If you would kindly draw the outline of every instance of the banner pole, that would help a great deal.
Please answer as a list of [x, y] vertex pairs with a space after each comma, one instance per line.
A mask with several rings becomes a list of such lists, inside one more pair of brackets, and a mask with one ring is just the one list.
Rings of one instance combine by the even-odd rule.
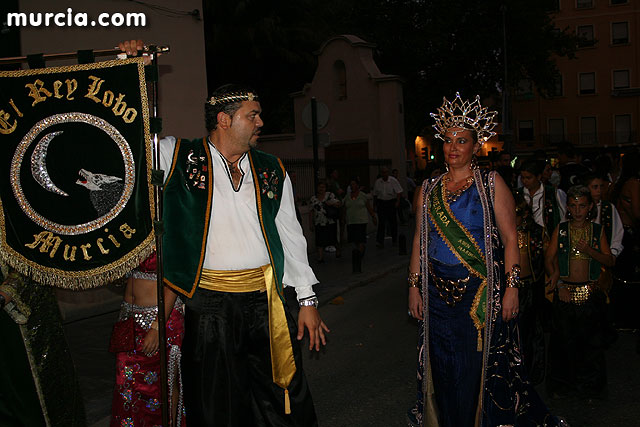
[[[167, 346], [166, 345], [166, 324], [163, 276], [162, 249], [162, 187], [164, 180], [164, 175], [161, 182], [154, 182], [154, 189], [155, 213], [154, 229], [156, 241], [157, 271], [157, 295], [158, 317], [160, 376], [163, 426], [168, 427], [170, 426], [169, 410], [172, 406], [168, 398]], [[153, 99], [152, 104], [152, 115], [155, 120], [159, 117], [158, 100], [158, 63], [157, 58], [160, 51], [156, 46], [149, 46], [148, 50], [151, 55], [152, 65], [156, 73], [156, 77], [153, 81], [151, 90]], [[153, 139], [153, 171], [157, 171], [160, 166], [160, 157], [158, 128], [154, 128]]]
[[[66, 53], [43, 54], [43, 60], [57, 60], [74, 59], [78, 57], [78, 52], [68, 52]], [[118, 48], [111, 49], [93, 50], [94, 57], [98, 57], [111, 56], [120, 54], [123, 52]], [[13, 64], [26, 63], [28, 60], [27, 56], [22, 56], [18, 57], [12, 57], [0, 58], [0, 64]], [[169, 46], [145, 46], [142, 51], [144, 53], [151, 53], [151, 48], [153, 48], [153, 52], [159, 54], [169, 52]]]

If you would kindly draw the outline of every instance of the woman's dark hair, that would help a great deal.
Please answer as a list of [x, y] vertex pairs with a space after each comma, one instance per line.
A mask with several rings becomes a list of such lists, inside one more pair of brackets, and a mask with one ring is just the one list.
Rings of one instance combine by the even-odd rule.
[[530, 158], [524, 161], [520, 168], [520, 172], [525, 171], [530, 173], [536, 176], [540, 176], [544, 170], [545, 162], [534, 158]]
[[585, 174], [580, 177], [580, 180], [581, 184], [588, 187], [588, 186], [593, 180], [598, 179], [605, 181], [605, 180], [602, 175], [599, 174], [595, 172], [590, 172], [586, 174]]
[[320, 185], [324, 185], [325, 186], [325, 190], [327, 190], [327, 184], [325, 179], [319, 179], [316, 186], [316, 194], [318, 191], [318, 189]]
[[[211, 97], [222, 97], [226, 95], [248, 93], [256, 93], [253, 89], [245, 85], [235, 84], [227, 84], [219, 87], [211, 93], [210, 98], [204, 103], [205, 111], [205, 124], [208, 132], [217, 129], [218, 123], [218, 113], [223, 112], [232, 117], [235, 113], [241, 107], [242, 101], [223, 103], [212, 105], [208, 102]], [[255, 101], [259, 100], [256, 96]]]

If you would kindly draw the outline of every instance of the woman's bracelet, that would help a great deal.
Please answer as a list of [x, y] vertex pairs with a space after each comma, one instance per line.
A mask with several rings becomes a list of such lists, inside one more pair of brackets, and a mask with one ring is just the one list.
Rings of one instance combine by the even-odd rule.
[[417, 273], [409, 272], [408, 275], [407, 282], [409, 286], [409, 287], [413, 287], [418, 288], [420, 285], [420, 273], [416, 272]]
[[517, 288], [521, 287], [520, 274], [521, 268], [518, 264], [514, 264], [511, 269], [506, 275], [506, 286], [509, 288]]

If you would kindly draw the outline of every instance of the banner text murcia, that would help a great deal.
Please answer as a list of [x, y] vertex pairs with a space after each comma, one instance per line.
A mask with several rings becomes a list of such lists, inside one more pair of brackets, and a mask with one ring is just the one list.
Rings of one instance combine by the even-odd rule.
[[[38, 250], [42, 253], [48, 253], [50, 258], [54, 258], [65, 241], [60, 237], [49, 231], [44, 231], [34, 235], [34, 242], [23, 245], [34, 250]], [[114, 235], [110, 233], [108, 228], [104, 228], [108, 242], [102, 237], [97, 238], [95, 244], [101, 255], [107, 255], [111, 249], [107, 246], [112, 246], [116, 248], [120, 248], [120, 243]], [[78, 247], [74, 245], [64, 244], [64, 249], [62, 253], [63, 260], [72, 262], [76, 260], [76, 255]], [[125, 222], [119, 228], [123, 238], [130, 240], [137, 230], [132, 228]], [[90, 243], [79, 245], [79, 247], [82, 252], [83, 259], [87, 261], [94, 257], [89, 253], [93, 245]], [[96, 254], [95, 249], [91, 253]]]

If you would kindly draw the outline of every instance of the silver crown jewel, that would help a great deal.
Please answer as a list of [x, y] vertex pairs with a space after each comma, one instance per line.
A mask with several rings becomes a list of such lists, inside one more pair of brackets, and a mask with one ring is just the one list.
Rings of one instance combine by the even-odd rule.
[[478, 142], [482, 144], [496, 134], [492, 130], [498, 124], [492, 120], [497, 116], [497, 111], [490, 111], [485, 107], [481, 107], [479, 94], [472, 102], [468, 100], [463, 101], [458, 91], [452, 103], [444, 97], [442, 106], [437, 109], [437, 113], [431, 113], [430, 116], [434, 118], [435, 122], [433, 127], [437, 132], [434, 137], [444, 140], [444, 136], [448, 129], [457, 127], [459, 128], [476, 131]]

